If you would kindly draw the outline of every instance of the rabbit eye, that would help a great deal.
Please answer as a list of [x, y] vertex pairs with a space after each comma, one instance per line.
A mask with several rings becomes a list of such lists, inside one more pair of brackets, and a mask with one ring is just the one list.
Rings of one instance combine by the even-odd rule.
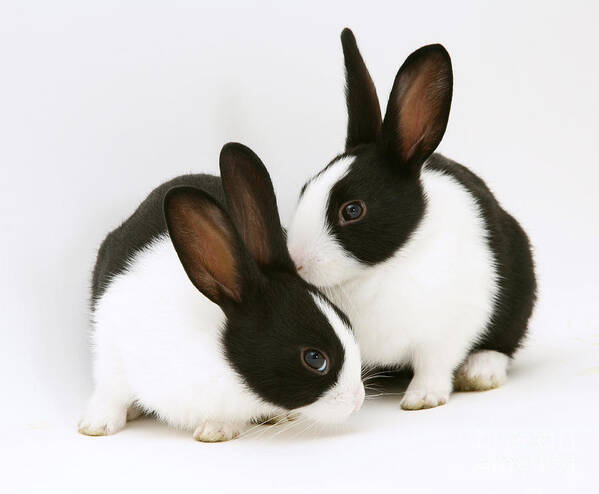
[[302, 361], [309, 370], [314, 371], [321, 374], [325, 374], [328, 370], [328, 360], [324, 352], [314, 349], [310, 348], [308, 349], [304, 349], [302, 353]]
[[343, 204], [340, 209], [340, 223], [343, 224], [354, 222], [362, 218], [366, 211], [366, 206], [364, 202], [360, 200], [354, 200]]

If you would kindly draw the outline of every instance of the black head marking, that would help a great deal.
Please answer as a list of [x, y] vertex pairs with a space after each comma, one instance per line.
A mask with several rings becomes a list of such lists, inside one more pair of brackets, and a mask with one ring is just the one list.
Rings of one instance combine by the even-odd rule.
[[[193, 284], [206, 296], [219, 305], [228, 318], [222, 336], [224, 352], [231, 365], [256, 394], [269, 402], [291, 410], [312, 403], [335, 384], [344, 361], [344, 349], [331, 323], [315, 301], [314, 296], [323, 297], [299, 277], [289, 255], [279, 219], [273, 187], [266, 168], [252, 151], [240, 144], [228, 144], [221, 153], [221, 171], [229, 212], [203, 191], [190, 187], [173, 188], [165, 197], [164, 208], [169, 232], [182, 264]], [[316, 372], [305, 363], [305, 349], [311, 349], [327, 359], [325, 372]]]
[[[332, 188], [328, 199], [326, 219], [330, 230], [346, 251], [363, 263], [371, 265], [387, 260], [403, 245], [417, 227], [424, 213], [425, 199], [420, 181], [416, 178], [408, 174], [401, 173], [374, 144], [367, 149], [362, 149], [350, 166], [348, 173]], [[363, 201], [366, 213], [357, 221], [343, 224], [340, 218], [340, 208], [348, 202], [357, 200]]]
[[[248, 385], [256, 394], [269, 402], [287, 409], [293, 409], [308, 405], [314, 402], [336, 383], [345, 358], [344, 349], [329, 321], [316, 304], [311, 294], [316, 290], [294, 275], [282, 274], [271, 276], [268, 281], [243, 308], [230, 314], [223, 337], [223, 342], [227, 358]], [[303, 352], [306, 348], [320, 350], [328, 359], [326, 373], [317, 373], [307, 368], [303, 360]]]
[[[426, 203], [420, 179], [421, 167], [440, 142], [448, 120], [452, 91], [452, 75], [451, 62], [446, 50], [440, 45], [425, 46], [409, 56], [397, 73], [381, 127], [376, 93], [351, 31], [344, 30], [342, 37], [348, 80], [348, 130], [346, 151], [349, 147], [354, 159], [347, 174], [334, 185], [329, 195], [326, 216], [330, 230], [347, 252], [365, 264], [375, 264], [387, 260], [407, 241], [423, 217]], [[349, 203], [362, 214], [354, 219], [339, 211]], [[363, 103], [364, 109], [359, 111], [359, 102]]]

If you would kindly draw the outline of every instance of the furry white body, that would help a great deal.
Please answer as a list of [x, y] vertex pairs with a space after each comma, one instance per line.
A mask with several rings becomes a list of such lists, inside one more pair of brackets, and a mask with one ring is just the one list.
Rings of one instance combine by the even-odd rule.
[[189, 280], [168, 237], [164, 236], [136, 255], [126, 272], [115, 277], [97, 304], [93, 319], [94, 374], [96, 389], [91, 408], [96, 408], [93, 401], [100, 401], [122, 419], [128, 407], [134, 402], [143, 409], [156, 412], [160, 418], [174, 426], [193, 430], [206, 420], [226, 421], [241, 424], [254, 417], [281, 413], [278, 409], [263, 402], [249, 391], [224, 357], [219, 338], [225, 319], [221, 308], [199, 293]]
[[[403, 400], [403, 408], [423, 408], [445, 403], [452, 388], [452, 373], [466, 357], [474, 342], [483, 334], [492, 315], [498, 288], [493, 256], [487, 241], [487, 230], [474, 197], [451, 176], [424, 167], [421, 176], [427, 202], [424, 218], [406, 244], [388, 260], [372, 267], [361, 264], [343, 249], [328, 232], [324, 215], [331, 187], [346, 174], [352, 161], [351, 157], [339, 160], [314, 179], [305, 190], [289, 232], [289, 250], [303, 277], [317, 285], [327, 287], [325, 292], [350, 318], [359, 343], [364, 364], [394, 367], [409, 364], [414, 368], [414, 377]], [[499, 359], [507, 365], [506, 357], [497, 353]]]
[[[188, 279], [168, 235], [164, 235], [140, 252], [131, 260], [128, 270], [112, 279], [105, 292], [97, 303], [93, 318], [94, 375], [96, 387], [80, 426], [82, 432], [92, 435], [111, 434], [124, 426], [128, 407], [133, 405], [155, 413], [163, 420], [174, 426], [195, 431], [194, 437], [204, 440], [220, 440], [234, 438], [251, 419], [277, 415], [287, 411], [267, 403], [251, 391], [225, 358], [220, 340], [225, 320], [222, 310], [198, 291]], [[342, 420], [354, 410], [357, 398], [344, 391], [361, 387], [359, 351], [348, 329], [330, 308], [326, 313], [346, 349], [346, 362], [340, 374], [338, 383], [316, 402], [298, 411], [318, 420]], [[319, 299], [317, 303], [329, 306]]]

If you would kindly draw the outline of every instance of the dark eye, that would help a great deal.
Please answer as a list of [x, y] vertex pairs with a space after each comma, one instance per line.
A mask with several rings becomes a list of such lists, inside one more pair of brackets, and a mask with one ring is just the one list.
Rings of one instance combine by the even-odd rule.
[[364, 214], [366, 210], [366, 206], [364, 202], [359, 200], [355, 200], [346, 203], [340, 207], [340, 219], [342, 224], [356, 221], [360, 219]]
[[305, 366], [310, 370], [323, 374], [328, 371], [328, 361], [324, 353], [318, 350], [314, 349], [305, 349], [302, 353], [302, 360]]

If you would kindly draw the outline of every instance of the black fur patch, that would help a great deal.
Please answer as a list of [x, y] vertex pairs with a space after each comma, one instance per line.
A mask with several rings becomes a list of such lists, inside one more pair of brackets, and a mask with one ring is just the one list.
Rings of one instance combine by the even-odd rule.
[[[315, 304], [309, 292], [317, 293], [314, 288], [300, 280], [293, 274], [280, 273], [270, 278], [268, 283], [256, 290], [242, 309], [229, 314], [227, 328], [223, 335], [223, 342], [228, 359], [254, 392], [268, 401], [287, 409], [294, 409], [314, 402], [336, 383], [344, 360], [344, 349], [327, 319]], [[329, 358], [327, 374], [317, 374], [307, 369], [302, 363], [302, 347], [323, 350]]]
[[[424, 212], [425, 200], [420, 180], [402, 168], [395, 165], [374, 145], [360, 147], [347, 175], [334, 185], [329, 196], [326, 215], [328, 227], [346, 251], [352, 254], [363, 263], [371, 265], [387, 260], [404, 244], [420, 222]], [[356, 199], [363, 200], [368, 208], [363, 218], [351, 224], [339, 225], [339, 209], [344, 203]]]
[[510, 356], [519, 348], [526, 333], [528, 320], [531, 316], [536, 298], [536, 283], [534, 271], [534, 264], [528, 237], [517, 221], [503, 209], [482, 179], [463, 166], [438, 154], [434, 154], [427, 162], [427, 169], [440, 171], [452, 176], [474, 196], [479, 206], [489, 234], [488, 242], [494, 258], [498, 277], [499, 293], [489, 325], [483, 337], [475, 346], [474, 350], [481, 349], [495, 350]]

